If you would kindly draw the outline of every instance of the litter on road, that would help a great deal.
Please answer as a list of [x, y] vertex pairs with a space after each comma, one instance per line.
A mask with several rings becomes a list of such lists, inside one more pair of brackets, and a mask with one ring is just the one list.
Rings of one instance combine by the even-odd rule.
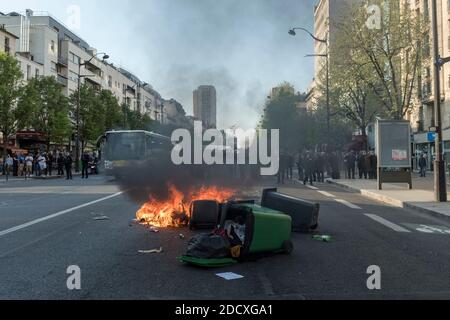
[[105, 216], [101, 216], [93, 218], [93, 220], [99, 221], [104, 220], [109, 220], [109, 217]]
[[217, 276], [224, 279], [228, 281], [233, 280], [241, 279], [245, 277], [243, 276], [235, 273], [229, 272], [225, 273], [220, 273], [215, 275]]
[[163, 252], [163, 248], [162, 247], [158, 249], [146, 250], [140, 250], [137, 252], [144, 254], [158, 253], [162, 253]]
[[330, 242], [332, 241], [332, 237], [327, 235], [316, 235], [312, 237], [314, 238], [312, 239], [319, 241], [326, 242]]

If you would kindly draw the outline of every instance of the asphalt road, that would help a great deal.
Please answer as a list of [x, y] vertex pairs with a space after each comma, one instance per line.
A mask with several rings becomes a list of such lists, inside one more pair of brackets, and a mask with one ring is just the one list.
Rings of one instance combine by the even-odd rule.
[[[319, 234], [332, 235], [332, 243], [313, 241], [311, 234], [293, 234], [294, 251], [291, 256], [279, 255], [220, 269], [199, 269], [181, 264], [176, 258], [185, 252], [188, 239], [192, 234], [188, 229], [169, 229], [154, 233], [131, 222], [141, 204], [133, 202], [115, 186], [114, 182], [99, 175], [84, 181], [77, 177], [74, 181], [58, 180], [13, 181], [7, 184], [0, 180], [0, 299], [414, 299], [450, 299], [450, 242], [450, 221], [376, 203], [356, 194], [325, 184], [318, 186], [319, 190], [314, 190], [295, 182], [284, 185], [281, 192], [319, 202], [321, 206]], [[81, 290], [68, 290], [66, 283], [68, 276], [66, 269], [72, 265], [79, 266], [81, 271]], [[381, 290], [368, 290], [366, 283], [368, 278], [367, 267], [377, 265], [381, 270]], [[227, 281], [215, 276], [220, 272], [233, 272], [245, 277], [239, 280]], [[142, 254], [137, 251], [164, 247], [161, 254]], [[247, 192], [257, 197], [261, 188], [257, 187]], [[101, 216], [107, 216], [109, 220], [94, 220]], [[180, 232], [187, 236], [184, 240], [179, 238]]]

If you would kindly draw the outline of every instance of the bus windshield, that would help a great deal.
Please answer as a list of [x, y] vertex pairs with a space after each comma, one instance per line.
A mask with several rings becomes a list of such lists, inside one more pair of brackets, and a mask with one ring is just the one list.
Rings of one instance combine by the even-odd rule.
[[141, 160], [145, 159], [146, 150], [145, 149], [145, 134], [141, 132], [133, 132], [125, 133], [111, 133], [107, 135], [106, 140], [105, 153], [106, 159], [111, 161], [118, 160]]

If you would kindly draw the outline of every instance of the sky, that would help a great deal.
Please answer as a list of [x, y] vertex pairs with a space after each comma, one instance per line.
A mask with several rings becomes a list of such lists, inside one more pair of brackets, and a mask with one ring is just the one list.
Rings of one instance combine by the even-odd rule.
[[[149, 83], [166, 99], [174, 98], [182, 104], [188, 114], [193, 114], [193, 100], [192, 93], [199, 85], [215, 85], [217, 92], [218, 128], [228, 128], [235, 125], [245, 129], [255, 127], [260, 118], [264, 103], [272, 88], [285, 81], [292, 83], [297, 91], [305, 92], [313, 78], [314, 60], [303, 56], [313, 53], [313, 40], [301, 32], [295, 38], [287, 34], [291, 27], [305, 27], [313, 31], [313, 7], [318, 0], [102, 0], [21, 0], [16, 1], [2, 1], [0, 12], [7, 13], [13, 11], [19, 12], [29, 8], [35, 11], [46, 11], [67, 25], [74, 26], [72, 30], [100, 52], [106, 52], [110, 57], [109, 61], [132, 72], [145, 82]], [[72, 6], [78, 6], [80, 14], [80, 24], [75, 27], [73, 23]]]

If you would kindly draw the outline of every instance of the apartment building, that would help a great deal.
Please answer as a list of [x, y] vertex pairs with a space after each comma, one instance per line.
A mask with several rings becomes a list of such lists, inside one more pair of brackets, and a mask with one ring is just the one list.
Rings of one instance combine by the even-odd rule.
[[198, 87], [198, 89], [193, 92], [193, 101], [194, 117], [200, 119], [203, 123], [206, 128], [217, 128], [217, 111], [216, 90], [214, 86], [205, 86], [207, 85]]
[[[414, 135], [414, 151], [417, 157], [423, 152], [427, 152], [429, 156], [429, 163], [431, 166], [435, 151], [434, 141], [435, 135], [429, 132], [429, 128], [435, 125], [434, 90], [433, 41], [433, 36], [431, 32], [425, 36], [424, 52], [424, 64], [419, 76], [414, 106], [407, 117], [411, 124]], [[444, 149], [447, 159], [450, 159], [450, 65], [446, 64], [442, 68], [440, 81], [441, 83], [441, 107]], [[446, 57], [450, 56], [450, 1], [437, 0], [437, 14], [439, 38], [439, 52], [442, 57]], [[419, 14], [423, 14], [430, 24], [431, 31], [431, 0], [409, 0], [411, 8]]]
[[[0, 24], [0, 51], [13, 56], [15, 55], [16, 43], [18, 39], [18, 37], [11, 33], [6, 30], [4, 25]], [[0, 13], [1, 16], [3, 14], [1, 13]]]
[[14, 12], [6, 14], [0, 14], [0, 25], [4, 26], [4, 30], [16, 40], [14, 46], [12, 39], [9, 48], [14, 47], [16, 57], [20, 62], [25, 81], [35, 76], [54, 76], [62, 86], [65, 95], [69, 96], [77, 90], [79, 79], [81, 84], [87, 84], [98, 90], [104, 89], [111, 91], [121, 104], [126, 104], [133, 110], [148, 114], [154, 120], [163, 121], [163, 98], [149, 84], [142, 81], [136, 76], [125, 69], [103, 60], [104, 53], [99, 52], [53, 17], [47, 13], [38, 13], [27, 9], [24, 14]]
[[[314, 53], [317, 55], [328, 55], [328, 47], [333, 45], [339, 32], [337, 24], [346, 19], [353, 6], [363, 3], [362, 0], [320, 0], [314, 8], [314, 35], [320, 39], [326, 39], [327, 43], [318, 41], [314, 41]], [[309, 98], [308, 103], [308, 109], [314, 109], [315, 99], [318, 97], [319, 93], [315, 92], [316, 85], [320, 78], [320, 74], [326, 65], [326, 58], [324, 57], [316, 56], [314, 63], [315, 69], [314, 74], [314, 78], [308, 89]], [[333, 62], [333, 56], [329, 56], [331, 65]]]

